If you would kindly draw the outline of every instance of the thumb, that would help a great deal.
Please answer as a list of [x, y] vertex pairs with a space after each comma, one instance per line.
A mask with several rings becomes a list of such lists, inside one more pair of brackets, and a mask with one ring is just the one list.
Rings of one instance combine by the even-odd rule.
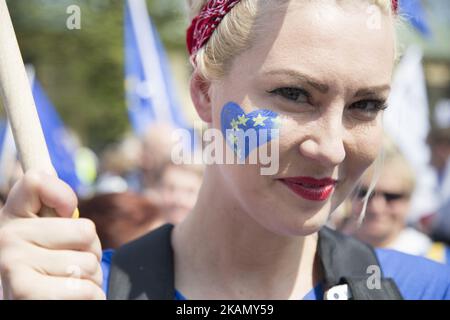
[[[43, 208], [49, 208], [53, 210], [52, 216], [56, 216], [69, 218], [73, 216], [77, 206], [77, 198], [73, 190], [64, 182], [56, 176], [33, 170], [26, 172], [22, 178], [14, 185], [10, 192], [3, 210], [9, 218], [18, 218], [37, 217]], [[48, 209], [45, 210], [44, 214], [49, 214]]]

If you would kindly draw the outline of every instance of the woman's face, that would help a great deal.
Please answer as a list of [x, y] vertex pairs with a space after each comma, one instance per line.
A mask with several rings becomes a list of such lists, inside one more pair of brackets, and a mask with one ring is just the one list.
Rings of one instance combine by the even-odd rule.
[[[271, 176], [260, 175], [260, 165], [224, 165], [219, 168], [225, 186], [243, 209], [257, 222], [273, 232], [284, 235], [305, 235], [316, 231], [324, 225], [330, 214], [352, 190], [363, 172], [371, 164], [378, 154], [382, 137], [382, 112], [377, 109], [384, 107], [389, 91], [394, 60], [394, 33], [393, 20], [380, 11], [375, 17], [368, 14], [370, 4], [363, 2], [338, 5], [333, 1], [290, 1], [286, 8], [267, 12], [261, 22], [251, 48], [234, 59], [227, 74], [221, 81], [212, 83], [210, 90], [212, 109], [212, 127], [221, 129], [221, 114], [223, 106], [231, 101], [237, 103], [247, 113], [260, 109], [268, 109], [279, 115], [282, 120], [279, 138], [279, 172]], [[331, 188], [332, 192], [328, 197], [312, 200], [311, 196], [331, 186], [307, 185], [303, 179], [289, 179], [298, 177], [329, 178], [337, 181]], [[380, 20], [374, 24], [373, 18]]]
[[[386, 163], [377, 181], [376, 187], [368, 201], [364, 219], [362, 224], [356, 231], [357, 236], [373, 245], [377, 245], [380, 243], [385, 243], [397, 237], [399, 233], [405, 226], [410, 206], [410, 196], [412, 192], [411, 187], [404, 181], [408, 181], [408, 174], [405, 170], [402, 163]], [[363, 201], [360, 199], [355, 199], [352, 206], [354, 216], [358, 215], [362, 211]], [[370, 183], [371, 177], [365, 175], [360, 186], [362, 190], [367, 190]]]

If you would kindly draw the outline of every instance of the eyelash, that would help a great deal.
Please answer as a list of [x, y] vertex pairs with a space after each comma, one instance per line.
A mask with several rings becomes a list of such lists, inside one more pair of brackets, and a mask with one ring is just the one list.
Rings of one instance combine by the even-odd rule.
[[[306, 103], [310, 100], [311, 96], [308, 92], [303, 89], [299, 88], [291, 87], [283, 87], [267, 92], [271, 94], [280, 96], [290, 101], [297, 103]], [[377, 113], [380, 111], [384, 110], [388, 107], [385, 101], [376, 99], [369, 99], [365, 100], [361, 100], [354, 103], [350, 105], [349, 109], [360, 109], [362, 112], [370, 114]], [[366, 105], [370, 103], [374, 104], [373, 108], [369, 109], [362, 107], [353, 107], [356, 105], [365, 103]], [[302, 94], [305, 98], [304, 101], [297, 101]]]
[[354, 103], [350, 106], [351, 109], [353, 105], [364, 103], [368, 104], [371, 103], [375, 105], [370, 109], [360, 108], [355, 108], [360, 110], [366, 113], [372, 114], [373, 113], [377, 113], [380, 111], [386, 110], [388, 106], [387, 105], [385, 101], [374, 99], [370, 99], [366, 100], [362, 100]]
[[[267, 92], [274, 95], [278, 95], [288, 100], [298, 103], [307, 103], [310, 98], [310, 94], [306, 91], [300, 88], [288, 87], [281, 87], [283, 88], [278, 88], [274, 90]], [[302, 95], [306, 97], [305, 101], [298, 101], [299, 96]], [[296, 95], [296, 98], [292, 97], [292, 95]]]

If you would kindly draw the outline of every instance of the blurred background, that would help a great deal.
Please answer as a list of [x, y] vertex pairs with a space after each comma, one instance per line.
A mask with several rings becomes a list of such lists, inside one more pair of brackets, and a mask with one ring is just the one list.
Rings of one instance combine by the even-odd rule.
[[[201, 182], [203, 166], [198, 164], [176, 166], [171, 162], [172, 132], [175, 128], [184, 128], [192, 132], [195, 113], [189, 98], [187, 85], [190, 71], [185, 45], [185, 31], [188, 23], [185, 17], [184, 3], [180, 0], [149, 1], [141, 0], [70, 0], [14, 0], [7, 3], [27, 70], [38, 113], [52, 160], [59, 176], [73, 188], [79, 197], [81, 216], [92, 219], [96, 224], [104, 248], [115, 248], [167, 222], [178, 223], [194, 205]], [[4, 203], [10, 188], [22, 173], [4, 109], [0, 107], [0, 207]]]
[[[73, 129], [79, 136], [83, 143], [97, 152], [102, 150], [110, 143], [118, 142], [130, 128], [126, 110], [124, 79], [124, 0], [13, 0], [7, 1], [25, 62], [33, 64], [40, 81], [46, 92], [57, 109], [67, 127]], [[177, 86], [173, 89], [182, 97], [188, 114], [189, 101], [185, 84], [189, 73], [187, 56], [185, 48], [185, 32], [187, 21], [184, 15], [184, 0], [153, 0], [147, 2], [149, 12], [169, 55]], [[70, 15], [65, 12], [70, 5], [78, 5], [81, 11], [81, 29], [67, 30], [66, 21]]]
[[[194, 204], [201, 182], [203, 165], [174, 166], [170, 161], [171, 129], [180, 127], [192, 131], [193, 123], [197, 118], [188, 93], [188, 80], [191, 71], [185, 46], [185, 33], [188, 23], [185, 13], [185, 0], [7, 0], [23, 56], [28, 69], [33, 92], [52, 158], [60, 176], [74, 188], [80, 197], [82, 216], [92, 218], [101, 229], [101, 239], [104, 247], [116, 247], [166, 222], [177, 223], [187, 214]], [[415, 181], [405, 185], [397, 185], [384, 181], [376, 192], [371, 194], [356, 192], [353, 200], [368, 201], [367, 221], [375, 223], [362, 228], [358, 237], [377, 246], [390, 246], [405, 250], [404, 243], [424, 249], [414, 254], [428, 255], [433, 250], [433, 256], [444, 261], [450, 235], [450, 0], [400, 0], [400, 13], [403, 21], [398, 28], [400, 54], [388, 110], [385, 115], [386, 132], [389, 136], [387, 144], [404, 158], [414, 176], [398, 176], [397, 181]], [[8, 141], [8, 128], [3, 109], [0, 107], [0, 194], [4, 200], [13, 182], [20, 174], [13, 148]], [[333, 215], [330, 225], [355, 235], [355, 223], [360, 208], [349, 200]], [[445, 250], [436, 255], [436, 242]], [[381, 221], [381, 226], [394, 225], [389, 231], [376, 225]], [[400, 206], [401, 199], [408, 202]]]
[[[42, 84], [67, 126], [75, 131], [80, 137], [85, 145], [92, 147], [96, 151], [100, 151], [110, 143], [119, 141], [130, 128], [126, 114], [125, 91], [123, 76], [124, 64], [124, 0], [9, 0], [8, 3], [25, 62], [33, 64]], [[425, 36], [412, 26], [398, 29], [401, 43], [404, 48], [411, 44], [416, 44], [424, 49], [424, 64], [430, 110], [434, 109], [439, 100], [450, 96], [450, 3], [445, 0], [422, 0], [430, 35]], [[147, 0], [148, 10], [168, 53], [175, 78], [176, 90], [183, 101], [187, 116], [194, 118], [186, 86], [186, 80], [189, 75], [189, 67], [185, 46], [185, 31], [188, 23], [184, 13], [185, 0]], [[67, 30], [66, 21], [69, 15], [65, 13], [68, 6], [76, 4], [81, 8], [81, 30]]]

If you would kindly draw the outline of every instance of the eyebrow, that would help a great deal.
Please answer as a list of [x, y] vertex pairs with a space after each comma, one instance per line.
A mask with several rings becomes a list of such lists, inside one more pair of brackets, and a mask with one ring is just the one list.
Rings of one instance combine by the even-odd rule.
[[304, 82], [306, 83], [320, 92], [324, 94], [328, 92], [329, 90], [329, 86], [325, 84], [321, 83], [312, 77], [302, 73], [292, 70], [281, 69], [279, 70], [272, 70], [265, 73], [265, 75], [282, 75], [286, 76], [286, 75], [292, 78], [294, 78], [298, 81]]
[[360, 89], [355, 93], [354, 97], [370, 96], [374, 96], [379, 94], [381, 92], [387, 91], [391, 89], [390, 85], [380, 85], [382, 86], [377, 86], [366, 88]]
[[[263, 74], [266, 75], [281, 75], [288, 76], [294, 78], [298, 81], [306, 83], [320, 92], [324, 94], [328, 93], [329, 89], [329, 86], [321, 82], [310, 76], [294, 70], [281, 69], [279, 70], [272, 70]], [[354, 97], [373, 96], [377, 95], [381, 92], [390, 90], [390, 85], [386, 84], [387, 85], [375, 86], [360, 89], [355, 93]]]

